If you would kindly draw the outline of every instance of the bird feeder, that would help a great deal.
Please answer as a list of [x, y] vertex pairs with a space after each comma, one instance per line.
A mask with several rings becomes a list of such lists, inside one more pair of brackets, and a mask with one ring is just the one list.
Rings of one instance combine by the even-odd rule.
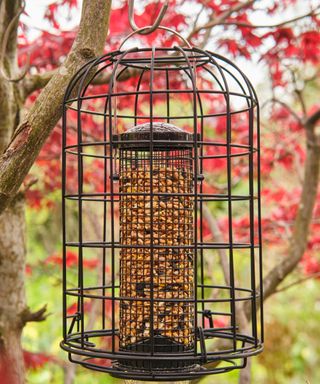
[[[108, 373], [118, 378], [161, 381], [189, 380], [205, 375], [224, 372], [245, 367], [247, 358], [261, 352], [263, 343], [261, 228], [260, 217], [259, 118], [257, 95], [247, 77], [229, 60], [217, 54], [191, 46], [184, 41], [183, 46], [121, 49], [90, 61], [75, 75], [66, 92], [63, 117], [62, 185], [63, 229], [63, 335], [62, 348], [68, 352], [70, 361], [91, 369]], [[101, 76], [109, 79], [104, 91], [96, 93], [94, 85]], [[239, 212], [247, 217], [240, 234], [235, 225]], [[68, 251], [77, 253], [76, 269], [68, 261]], [[213, 177], [224, 184], [222, 191], [210, 186]], [[218, 230], [221, 213], [226, 216], [225, 228]], [[241, 187], [236, 193], [232, 187], [239, 178], [243, 178]], [[131, 85], [123, 89], [120, 83], [127, 75]], [[77, 181], [70, 180], [70, 168], [77, 171]], [[97, 261], [94, 275], [90, 261], [94, 256]], [[94, 131], [88, 129], [88, 119], [96, 125]], [[241, 139], [238, 133], [239, 121], [242, 122]], [[214, 136], [219, 123], [219, 140]], [[147, 31], [148, 26], [131, 34]], [[248, 320], [244, 326], [244, 313]]]

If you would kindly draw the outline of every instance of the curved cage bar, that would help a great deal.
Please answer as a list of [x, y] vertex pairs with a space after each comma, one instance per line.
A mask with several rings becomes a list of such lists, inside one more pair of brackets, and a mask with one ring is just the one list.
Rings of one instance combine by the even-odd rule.
[[[225, 372], [245, 366], [247, 358], [259, 353], [263, 346], [262, 277], [259, 136], [259, 107], [255, 91], [246, 76], [230, 61], [219, 55], [196, 48], [137, 48], [113, 52], [91, 61], [75, 75], [65, 95], [63, 119], [63, 175], [62, 179], [63, 239], [63, 335], [62, 348], [68, 352], [70, 360], [88, 368], [109, 373], [120, 378], [164, 381], [190, 379], [205, 375]], [[243, 311], [250, 317], [249, 325], [243, 322]]]

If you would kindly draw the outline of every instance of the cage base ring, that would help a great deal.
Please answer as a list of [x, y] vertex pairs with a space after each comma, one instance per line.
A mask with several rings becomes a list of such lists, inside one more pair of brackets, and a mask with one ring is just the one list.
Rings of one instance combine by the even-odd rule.
[[[128, 356], [120, 352], [116, 351], [114, 353], [102, 352], [100, 348], [96, 350], [88, 345], [96, 345], [96, 343], [91, 343], [89, 339], [97, 339], [97, 333], [91, 334], [89, 333], [86, 337], [84, 348], [81, 347], [80, 342], [77, 348], [75, 344], [75, 335], [69, 334], [66, 341], [62, 341], [60, 345], [65, 351], [69, 352], [69, 360], [91, 370], [107, 373], [114, 377], [121, 379], [129, 379], [145, 381], [164, 381], [189, 380], [209, 374], [216, 374], [228, 372], [232, 370], [243, 368], [246, 364], [247, 357], [255, 355], [261, 352], [263, 348], [262, 344], [255, 345], [253, 341], [250, 337], [242, 335], [236, 335], [237, 342], [241, 342], [246, 349], [240, 351], [224, 353], [222, 350], [220, 355], [209, 355], [208, 360], [206, 364], [201, 364], [201, 355], [200, 351], [190, 362], [188, 366], [163, 369], [147, 369], [131, 367], [121, 364], [121, 361], [126, 360]], [[109, 331], [98, 331], [98, 337], [112, 337]], [[230, 340], [231, 335], [217, 334], [217, 338], [221, 339]], [[206, 335], [205, 340], [212, 339], [211, 335]], [[172, 360], [177, 360], [173, 355]], [[145, 356], [146, 362], [149, 356]]]

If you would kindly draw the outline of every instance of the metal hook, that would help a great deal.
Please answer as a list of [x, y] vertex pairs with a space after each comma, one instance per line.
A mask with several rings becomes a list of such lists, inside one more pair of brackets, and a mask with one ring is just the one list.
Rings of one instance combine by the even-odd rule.
[[169, 0], [166, 0], [157, 17], [154, 23], [150, 28], [146, 29], [144, 28], [142, 29], [137, 26], [134, 20], [134, 0], [128, 0], [128, 5], [129, 21], [130, 25], [134, 32], [140, 29], [141, 29], [140, 34], [142, 34], [146, 35], [151, 33], [156, 30], [159, 26], [164, 16], [164, 15], [168, 8], [169, 2]]

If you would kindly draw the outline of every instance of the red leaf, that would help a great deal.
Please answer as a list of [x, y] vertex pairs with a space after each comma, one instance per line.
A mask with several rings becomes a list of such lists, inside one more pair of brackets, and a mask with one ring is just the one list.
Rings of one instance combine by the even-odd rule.
[[27, 369], [38, 369], [43, 367], [46, 363], [54, 361], [54, 358], [45, 354], [41, 353], [35, 353], [27, 351], [23, 351], [24, 361]]
[[309, 61], [315, 64], [320, 60], [320, 33], [316, 31], [308, 31], [306, 32], [305, 32], [300, 35], [301, 45], [301, 50], [305, 61]]
[[[302, 263], [304, 266], [304, 271], [307, 275], [311, 275], [315, 274], [320, 273], [320, 263], [316, 258], [311, 256], [310, 254], [306, 253], [303, 258]], [[320, 275], [319, 278], [320, 280]]]

